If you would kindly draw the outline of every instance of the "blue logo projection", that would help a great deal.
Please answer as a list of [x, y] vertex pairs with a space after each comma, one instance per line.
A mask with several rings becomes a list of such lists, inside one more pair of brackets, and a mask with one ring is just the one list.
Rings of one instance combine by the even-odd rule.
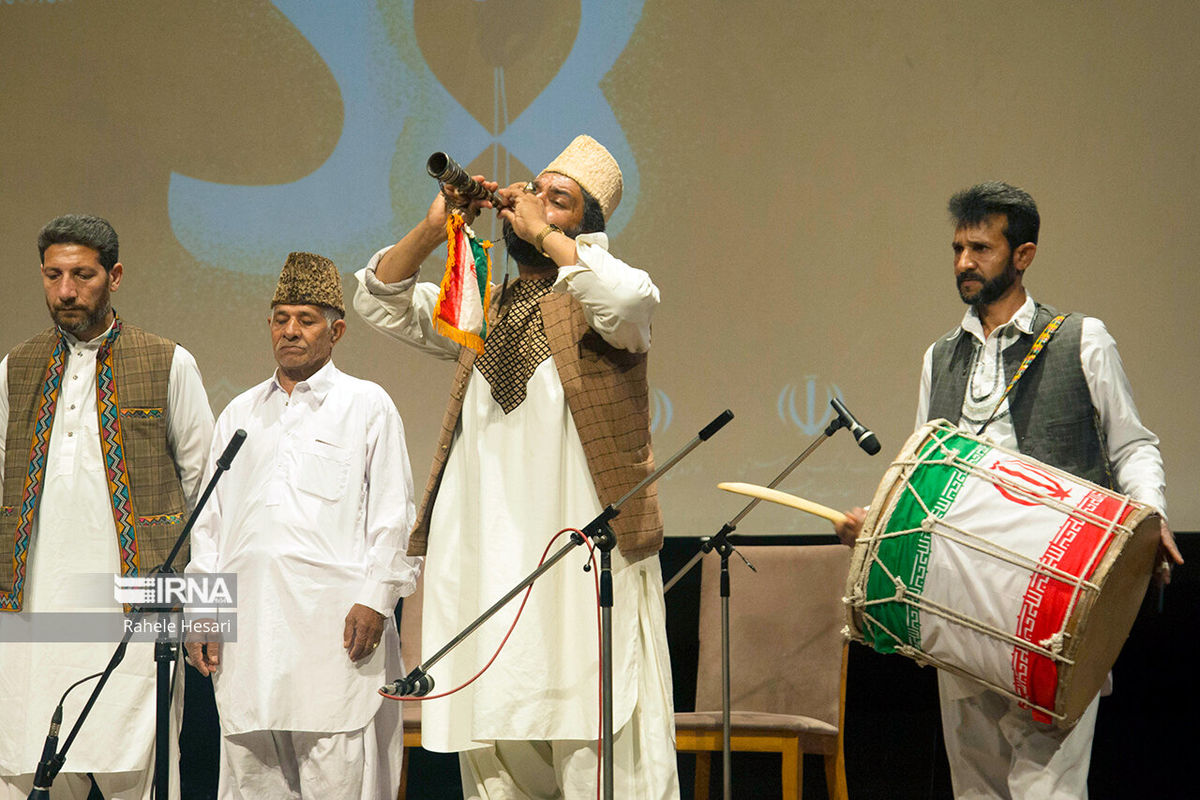
[[827, 385], [824, 390], [825, 399], [823, 403], [817, 403], [817, 376], [810, 376], [805, 377], [804, 392], [804, 410], [802, 414], [797, 406], [797, 396], [800, 388], [795, 384], [787, 384], [780, 391], [777, 402], [777, 409], [780, 419], [787, 425], [795, 426], [809, 436], [815, 436], [821, 433], [835, 415], [830, 403], [833, 398], [844, 400], [841, 389], [837, 385], [831, 384]]
[[[377, 248], [390, 243], [420, 218], [435, 190], [423, 167], [430, 153], [444, 149], [465, 166], [496, 143], [533, 170], [549, 162], [577, 133], [590, 133], [617, 157], [624, 175], [624, 198], [608, 230], [619, 231], [638, 203], [639, 169], [626, 137], [599, 85], [626, 46], [642, 13], [643, 0], [582, 0], [577, 34], [564, 61], [538, 95], [511, 121], [507, 119], [507, 96], [513, 79], [500, 65], [492, 76], [496, 134], [479, 122], [447, 88], [424, 59], [414, 22], [415, 0], [382, 9], [376, 0], [351, 0], [335, 3], [277, 0], [275, 4], [322, 57], [340, 88], [344, 110], [341, 136], [328, 160], [307, 176], [287, 184], [260, 186], [222, 184], [173, 173], [169, 189], [169, 212], [173, 231], [180, 243], [202, 263], [244, 273], [274, 274], [283, 255], [297, 248], [321, 251], [346, 270], [358, 267]], [[462, 35], [463, 46], [472, 46], [475, 37]]]

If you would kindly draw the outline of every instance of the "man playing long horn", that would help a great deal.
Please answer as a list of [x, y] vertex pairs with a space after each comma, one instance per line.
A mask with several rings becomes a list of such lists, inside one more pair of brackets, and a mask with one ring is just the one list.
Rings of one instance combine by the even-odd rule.
[[[481, 354], [434, 329], [439, 287], [416, 282], [419, 266], [445, 238], [448, 204], [461, 205], [461, 196], [449, 190], [435, 198], [425, 218], [396, 245], [382, 249], [359, 274], [354, 308], [378, 329], [435, 356], [459, 361], [433, 467], [411, 542], [411, 553], [427, 555], [422, 652], [432, 654], [536, 567], [551, 536], [564, 527], [586, 523], [652, 472], [646, 371], [651, 319], [660, 293], [647, 274], [610, 255], [604, 227], [621, 197], [621, 175], [617, 162], [597, 141], [581, 135], [530, 184], [483, 184], [512, 204], [500, 211], [508, 253], [518, 264], [519, 276], [504, 292], [492, 289], [488, 328]], [[594, 578], [568, 561], [543, 575], [534, 587], [522, 619], [491, 669], [465, 691], [423, 704], [422, 746], [459, 754], [466, 798], [591, 798], [596, 792], [599, 664]], [[625, 504], [613, 524], [619, 546], [613, 553], [615, 601], [613, 611], [615, 796], [631, 798], [678, 798], [671, 685], [659, 561], [663, 525], [653, 486]], [[488, 660], [517, 610], [509, 607], [431, 669], [440, 691], [464, 683]], [[487, 202], [476, 201], [460, 210], [468, 224]]]

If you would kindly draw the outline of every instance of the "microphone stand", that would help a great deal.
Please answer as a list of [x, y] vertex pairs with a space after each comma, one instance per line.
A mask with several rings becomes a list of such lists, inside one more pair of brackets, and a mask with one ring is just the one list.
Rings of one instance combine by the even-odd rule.
[[708, 439], [733, 418], [733, 412], [726, 410], [712, 421], [679, 451], [581, 529], [582, 534], [572, 533], [570, 541], [553, 554], [511, 590], [469, 624], [434, 655], [415, 668], [404, 678], [382, 687], [381, 692], [418, 697], [426, 696], [433, 688], [434, 682], [427, 671], [504, 606], [575, 548], [589, 539], [600, 552], [600, 575], [602, 715], [601, 757], [603, 798], [613, 800], [614, 783], [613, 744], [613, 712], [612, 693], [613, 675], [611, 638], [613, 595], [611, 568], [611, 551], [616, 545], [616, 538], [610, 524], [622, 505], [673, 467], [700, 444]]
[[[28, 800], [49, 800], [49, 791], [54, 779], [63, 767], [67, 753], [110, 676], [123, 659], [137, 625], [131, 623], [121, 639], [59, 752], [55, 751], [65, 695], [53, 715], [50, 728]], [[169, 719], [171, 675], [171, 665], [177, 659], [178, 648], [167, 632], [170, 610], [159, 608], [161, 624], [155, 646], [156, 676], [156, 725], [154, 794], [161, 800], [169, 798]], [[173, 574], [172, 563], [190, 532], [199, 513], [206, 504], [220, 477], [227, 470], [246, 437], [245, 430], [238, 429], [217, 462], [215, 471], [163, 564], [148, 574]], [[135, 623], [156, 607], [143, 605], [130, 608]]]
[[[723, 799], [731, 800], [732, 794], [731, 746], [731, 680], [730, 611], [731, 586], [728, 557], [735, 552], [752, 571], [757, 571], [751, 562], [735, 548], [730, 538], [740, 521], [761, 502], [761, 498], [754, 498], [734, 517], [723, 525], [714, 536], [702, 538], [700, 549], [664, 586], [665, 594], [708, 553], [716, 549], [720, 557], [720, 587], [722, 655], [722, 730], [723, 734], [722, 755]], [[827, 428], [767, 486], [774, 489], [785, 479], [827, 439], [842, 428], [850, 429], [850, 425], [834, 405], [835, 413]]]

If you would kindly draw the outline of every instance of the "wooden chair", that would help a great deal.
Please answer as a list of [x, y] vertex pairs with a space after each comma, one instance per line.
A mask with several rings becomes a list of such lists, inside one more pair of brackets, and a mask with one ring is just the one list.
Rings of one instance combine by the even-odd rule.
[[[421, 626], [423, 587], [423, 576], [419, 580], [415, 591], [403, 601], [400, 622], [401, 652], [406, 671], [420, 665]], [[411, 748], [421, 748], [421, 702], [402, 702], [403, 739], [404, 757], [397, 800], [406, 800], [407, 782]]]
[[[843, 596], [851, 549], [838, 545], [826, 546], [743, 546], [739, 548], [759, 572], [750, 572], [735, 556], [731, 561], [730, 635], [731, 657], [731, 750], [781, 753], [783, 800], [799, 800], [802, 793], [803, 753], [823, 754], [830, 800], [847, 800], [843, 746], [847, 646], [840, 632], [844, 624]], [[677, 750], [697, 753], [695, 799], [707, 800], [712, 752], [722, 753], [721, 619], [719, 589], [719, 557], [712, 553], [704, 559], [701, 590], [696, 712], [676, 714]]]

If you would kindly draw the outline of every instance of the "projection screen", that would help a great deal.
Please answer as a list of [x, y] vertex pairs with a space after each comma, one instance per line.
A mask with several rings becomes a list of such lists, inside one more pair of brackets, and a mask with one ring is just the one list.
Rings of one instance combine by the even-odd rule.
[[[779, 488], [836, 509], [868, 503], [888, 463], [913, 428], [920, 359], [929, 342], [958, 323], [964, 309], [954, 288], [946, 200], [957, 188], [999, 178], [1027, 188], [1042, 209], [1042, 237], [1025, 285], [1039, 301], [1100, 317], [1116, 337], [1143, 419], [1162, 439], [1173, 528], [1200, 530], [1200, 440], [1190, 394], [1200, 382], [1195, 313], [1200, 295], [1192, 270], [1200, 247], [1196, 131], [1200, 129], [1200, 5], [1192, 3], [791, 2], [446, 0], [370, 1], [0, 0], [0, 119], [5, 127], [0, 190], [0, 254], [7, 279], [0, 345], [5, 351], [47, 325], [34, 238], [44, 222], [64, 212], [107, 216], [121, 235], [125, 279], [114, 304], [123, 317], [185, 345], [198, 359], [214, 412], [273, 370], [266, 319], [275, 278], [289, 250], [308, 250], [333, 258], [353, 292], [352, 273], [420, 219], [437, 189], [423, 171], [428, 154], [439, 150], [504, 183], [533, 177], [576, 133], [588, 132], [612, 150], [625, 172], [625, 196], [610, 226], [614, 253], [651, 273], [662, 293], [650, 363], [655, 448], [665, 458], [726, 407], [737, 418], [665, 477], [660, 488], [669, 536], [711, 534], [746, 501], [715, 489], [720, 480], [765, 484], [818, 436], [830, 419], [829, 399], [838, 395], [883, 442], [883, 453], [871, 459], [843, 432], [828, 441]], [[368, 329], [351, 311], [348, 334], [333, 354], [340, 369], [384, 385], [402, 412], [418, 485], [428, 469], [453, 370]], [[742, 522], [742, 532], [831, 532], [823, 520], [767, 503]], [[424, 280], [440, 280], [444, 255], [437, 252], [423, 268]], [[476, 229], [500, 238], [491, 214]]]

